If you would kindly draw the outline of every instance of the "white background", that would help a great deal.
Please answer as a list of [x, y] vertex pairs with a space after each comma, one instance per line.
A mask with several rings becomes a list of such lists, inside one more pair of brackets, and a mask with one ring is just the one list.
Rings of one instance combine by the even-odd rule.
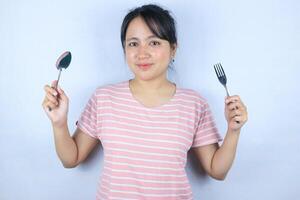
[[[170, 78], [180, 87], [190, 88], [200, 92], [209, 102], [223, 137], [226, 130], [226, 123], [223, 112], [225, 91], [217, 79], [212, 66], [217, 62], [222, 62], [228, 78], [228, 88], [232, 94], [239, 94], [247, 105], [249, 113], [249, 121], [242, 130], [235, 162], [225, 181], [221, 182], [212, 179], [205, 175], [192, 155], [189, 155], [187, 170], [192, 186], [195, 199], [219, 200], [223, 199], [234, 200], [296, 199], [299, 195], [300, 161], [299, 151], [300, 127], [300, 97], [299, 93], [300, 65], [300, 4], [298, 0], [226, 0], [175, 1], [174, 0], [155, 2], [172, 11], [177, 22], [179, 47], [175, 60], [175, 71], [170, 73]], [[74, 1], [68, 0], [34, 1], [0, 0], [0, 196], [0, 200], [12, 200], [19, 199], [38, 200], [95, 199], [96, 189], [102, 166], [103, 151], [99, 146], [83, 164], [74, 169], [65, 169], [56, 156], [51, 125], [41, 106], [44, 94], [43, 87], [57, 77], [58, 72], [55, 67], [57, 57], [66, 50], [70, 50], [74, 56], [69, 68], [61, 74], [61, 84], [70, 98], [69, 125], [71, 131], [75, 131], [75, 123], [95, 87], [128, 79], [132, 76], [126, 64], [120, 42], [120, 28], [123, 18], [129, 9], [151, 1], [108, 1], [98, 0]]]

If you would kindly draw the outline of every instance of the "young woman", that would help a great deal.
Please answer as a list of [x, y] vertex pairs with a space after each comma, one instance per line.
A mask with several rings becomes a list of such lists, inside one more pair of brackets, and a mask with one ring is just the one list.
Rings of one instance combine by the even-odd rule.
[[220, 180], [224, 179], [233, 162], [241, 129], [247, 119], [247, 113], [246, 108], [238, 96], [230, 96], [225, 99], [225, 114], [228, 124], [228, 129], [222, 145], [217, 144], [222, 140], [217, 130], [207, 102], [194, 90], [179, 88], [167, 79], [167, 70], [169, 65], [175, 57], [177, 42], [174, 20], [167, 10], [155, 5], [146, 5], [130, 11], [124, 19], [121, 29], [121, 40], [127, 62], [134, 75], [133, 79], [119, 83], [97, 88], [88, 102], [77, 124], [77, 129], [72, 137], [67, 127], [68, 97], [59, 86], [57, 91], [47, 84], [45, 88], [46, 95], [43, 103], [43, 107], [53, 126], [56, 150], [61, 161], [65, 167], [72, 168], [83, 162], [100, 140], [104, 150], [104, 168], [96, 199], [192, 199], [192, 194], [185, 170], [187, 152], [192, 148], [204, 169], [211, 177]]

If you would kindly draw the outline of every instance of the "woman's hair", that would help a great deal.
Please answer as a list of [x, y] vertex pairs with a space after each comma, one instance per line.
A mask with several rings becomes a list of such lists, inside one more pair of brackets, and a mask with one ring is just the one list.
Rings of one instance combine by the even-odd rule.
[[154, 35], [161, 39], [166, 40], [169, 42], [171, 47], [173, 47], [177, 44], [177, 40], [175, 22], [174, 18], [171, 16], [168, 10], [166, 10], [156, 5], [151, 4], [147, 5], [144, 5], [131, 10], [129, 12], [125, 17], [122, 24], [121, 29], [121, 39], [123, 50], [125, 50], [125, 42], [127, 29], [131, 21], [137, 17], [141, 17], [145, 22]]

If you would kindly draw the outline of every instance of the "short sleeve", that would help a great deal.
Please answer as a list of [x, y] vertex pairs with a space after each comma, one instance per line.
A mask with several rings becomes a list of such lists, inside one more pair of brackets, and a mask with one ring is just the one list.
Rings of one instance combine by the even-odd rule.
[[88, 102], [83, 111], [79, 119], [76, 124], [77, 124], [78, 129], [79, 128], [85, 133], [94, 138], [99, 139], [97, 128], [97, 105], [97, 100], [96, 91], [95, 91], [88, 101]]
[[196, 122], [196, 129], [193, 142], [192, 147], [197, 147], [211, 144], [216, 143], [220, 141], [222, 141], [222, 139], [219, 133], [218, 132], [215, 122], [213, 118], [212, 113], [207, 102], [204, 102], [202, 108], [201, 106], [200, 116], [199, 116], [197, 121]]

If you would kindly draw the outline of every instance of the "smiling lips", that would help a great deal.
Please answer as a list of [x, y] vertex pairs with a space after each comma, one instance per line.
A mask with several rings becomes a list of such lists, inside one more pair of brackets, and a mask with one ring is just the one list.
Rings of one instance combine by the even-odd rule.
[[137, 64], [137, 65], [141, 70], [145, 71], [149, 69], [153, 64], [149, 63], [143, 63], [141, 64]]

